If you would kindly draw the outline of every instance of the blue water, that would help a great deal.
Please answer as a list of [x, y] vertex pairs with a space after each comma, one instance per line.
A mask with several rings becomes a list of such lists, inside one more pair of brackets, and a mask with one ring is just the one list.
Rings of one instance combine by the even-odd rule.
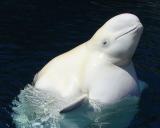
[[[156, 0], [140, 0], [142, 1], [134, 0], [126, 0], [122, 1], [118, 0], [100, 0], [72, 1], [59, 0], [55, 1], [25, 0], [1, 0], [0, 3], [0, 128], [14, 128], [15, 126], [12, 120], [11, 114], [12, 112], [12, 108], [11, 104], [13, 100], [28, 83], [31, 83], [35, 73], [39, 70], [52, 58], [68, 50], [89, 39], [99, 27], [111, 17], [124, 12], [128, 12], [136, 14], [141, 20], [144, 26], [144, 32], [142, 38], [134, 56], [133, 61], [135, 65], [138, 77], [147, 82], [149, 87], [143, 93], [139, 105], [139, 110], [130, 124], [129, 128], [160, 128], [160, 88], [159, 84], [160, 76], [160, 42], [159, 44], [160, 36], [160, 1]], [[93, 128], [97, 126], [89, 126]]]

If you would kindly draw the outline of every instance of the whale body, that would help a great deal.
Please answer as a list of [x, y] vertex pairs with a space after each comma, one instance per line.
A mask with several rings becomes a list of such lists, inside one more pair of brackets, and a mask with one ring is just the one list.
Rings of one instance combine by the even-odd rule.
[[69, 51], [65, 53], [54, 58], [40, 70], [37, 74], [34, 79], [35, 87], [42, 90], [46, 90], [55, 93], [59, 95], [63, 98], [69, 99], [74, 98], [75, 100], [63, 109], [61, 112], [65, 112], [71, 110], [85, 100], [83, 99], [91, 99], [99, 102], [105, 105], [115, 103], [128, 96], [140, 96], [140, 91], [137, 77], [132, 61], [132, 57], [135, 51], [141, 36], [143, 30], [143, 26], [138, 17], [132, 14], [126, 13], [115, 16], [108, 21], [99, 29], [98, 29], [91, 39]]

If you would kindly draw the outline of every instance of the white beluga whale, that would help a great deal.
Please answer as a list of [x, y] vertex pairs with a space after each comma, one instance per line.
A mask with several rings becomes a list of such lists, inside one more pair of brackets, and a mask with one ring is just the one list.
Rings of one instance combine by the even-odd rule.
[[140, 96], [140, 90], [137, 76], [131, 59], [135, 51], [141, 36], [143, 30], [143, 26], [140, 21], [138, 17], [132, 14], [125, 13], [116, 16], [107, 21], [93, 36], [90, 40], [65, 53], [54, 58], [39, 71], [35, 77], [34, 81], [35, 83], [35, 87], [39, 89], [49, 91], [55, 93], [59, 95], [63, 98], [69, 99], [74, 98], [73, 102], [66, 106], [59, 112], [66, 112], [80, 105], [86, 99], [91, 99], [99, 102], [105, 105], [116, 103], [125, 97], [130, 96]]

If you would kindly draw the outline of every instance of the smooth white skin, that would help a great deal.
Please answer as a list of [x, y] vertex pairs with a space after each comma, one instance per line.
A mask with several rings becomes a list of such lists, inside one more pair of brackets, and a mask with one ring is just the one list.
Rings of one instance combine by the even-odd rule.
[[138, 82], [134, 68], [131, 59], [134, 53], [140, 38], [143, 28], [143, 27], [138, 18], [138, 17], [132, 14], [126, 14], [128, 13], [116, 16], [112, 18], [103, 25], [94, 35], [90, 40], [63, 54], [53, 59], [46, 65], [43, 68], [36, 76], [35, 83], [35, 87], [44, 90], [53, 91], [51, 92], [56, 93], [63, 97], [68, 98], [77, 97], [83, 94], [87, 94], [90, 99], [96, 100], [105, 104], [110, 104], [118, 101], [124, 97], [131, 95], [139, 95], [139, 91]]

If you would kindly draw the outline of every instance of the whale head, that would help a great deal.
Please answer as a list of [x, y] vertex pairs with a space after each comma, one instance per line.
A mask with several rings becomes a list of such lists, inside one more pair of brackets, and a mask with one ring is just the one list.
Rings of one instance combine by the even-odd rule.
[[132, 14], [126, 13], [124, 13], [116, 16], [107, 21], [93, 36], [88, 43], [91, 44], [92, 48], [97, 49], [95, 50], [100, 52], [98, 53], [102, 53], [111, 63], [121, 66], [122, 66], [130, 62], [131, 59], [134, 53], [141, 36], [143, 30], [143, 26], [140, 21], [138, 17]]

